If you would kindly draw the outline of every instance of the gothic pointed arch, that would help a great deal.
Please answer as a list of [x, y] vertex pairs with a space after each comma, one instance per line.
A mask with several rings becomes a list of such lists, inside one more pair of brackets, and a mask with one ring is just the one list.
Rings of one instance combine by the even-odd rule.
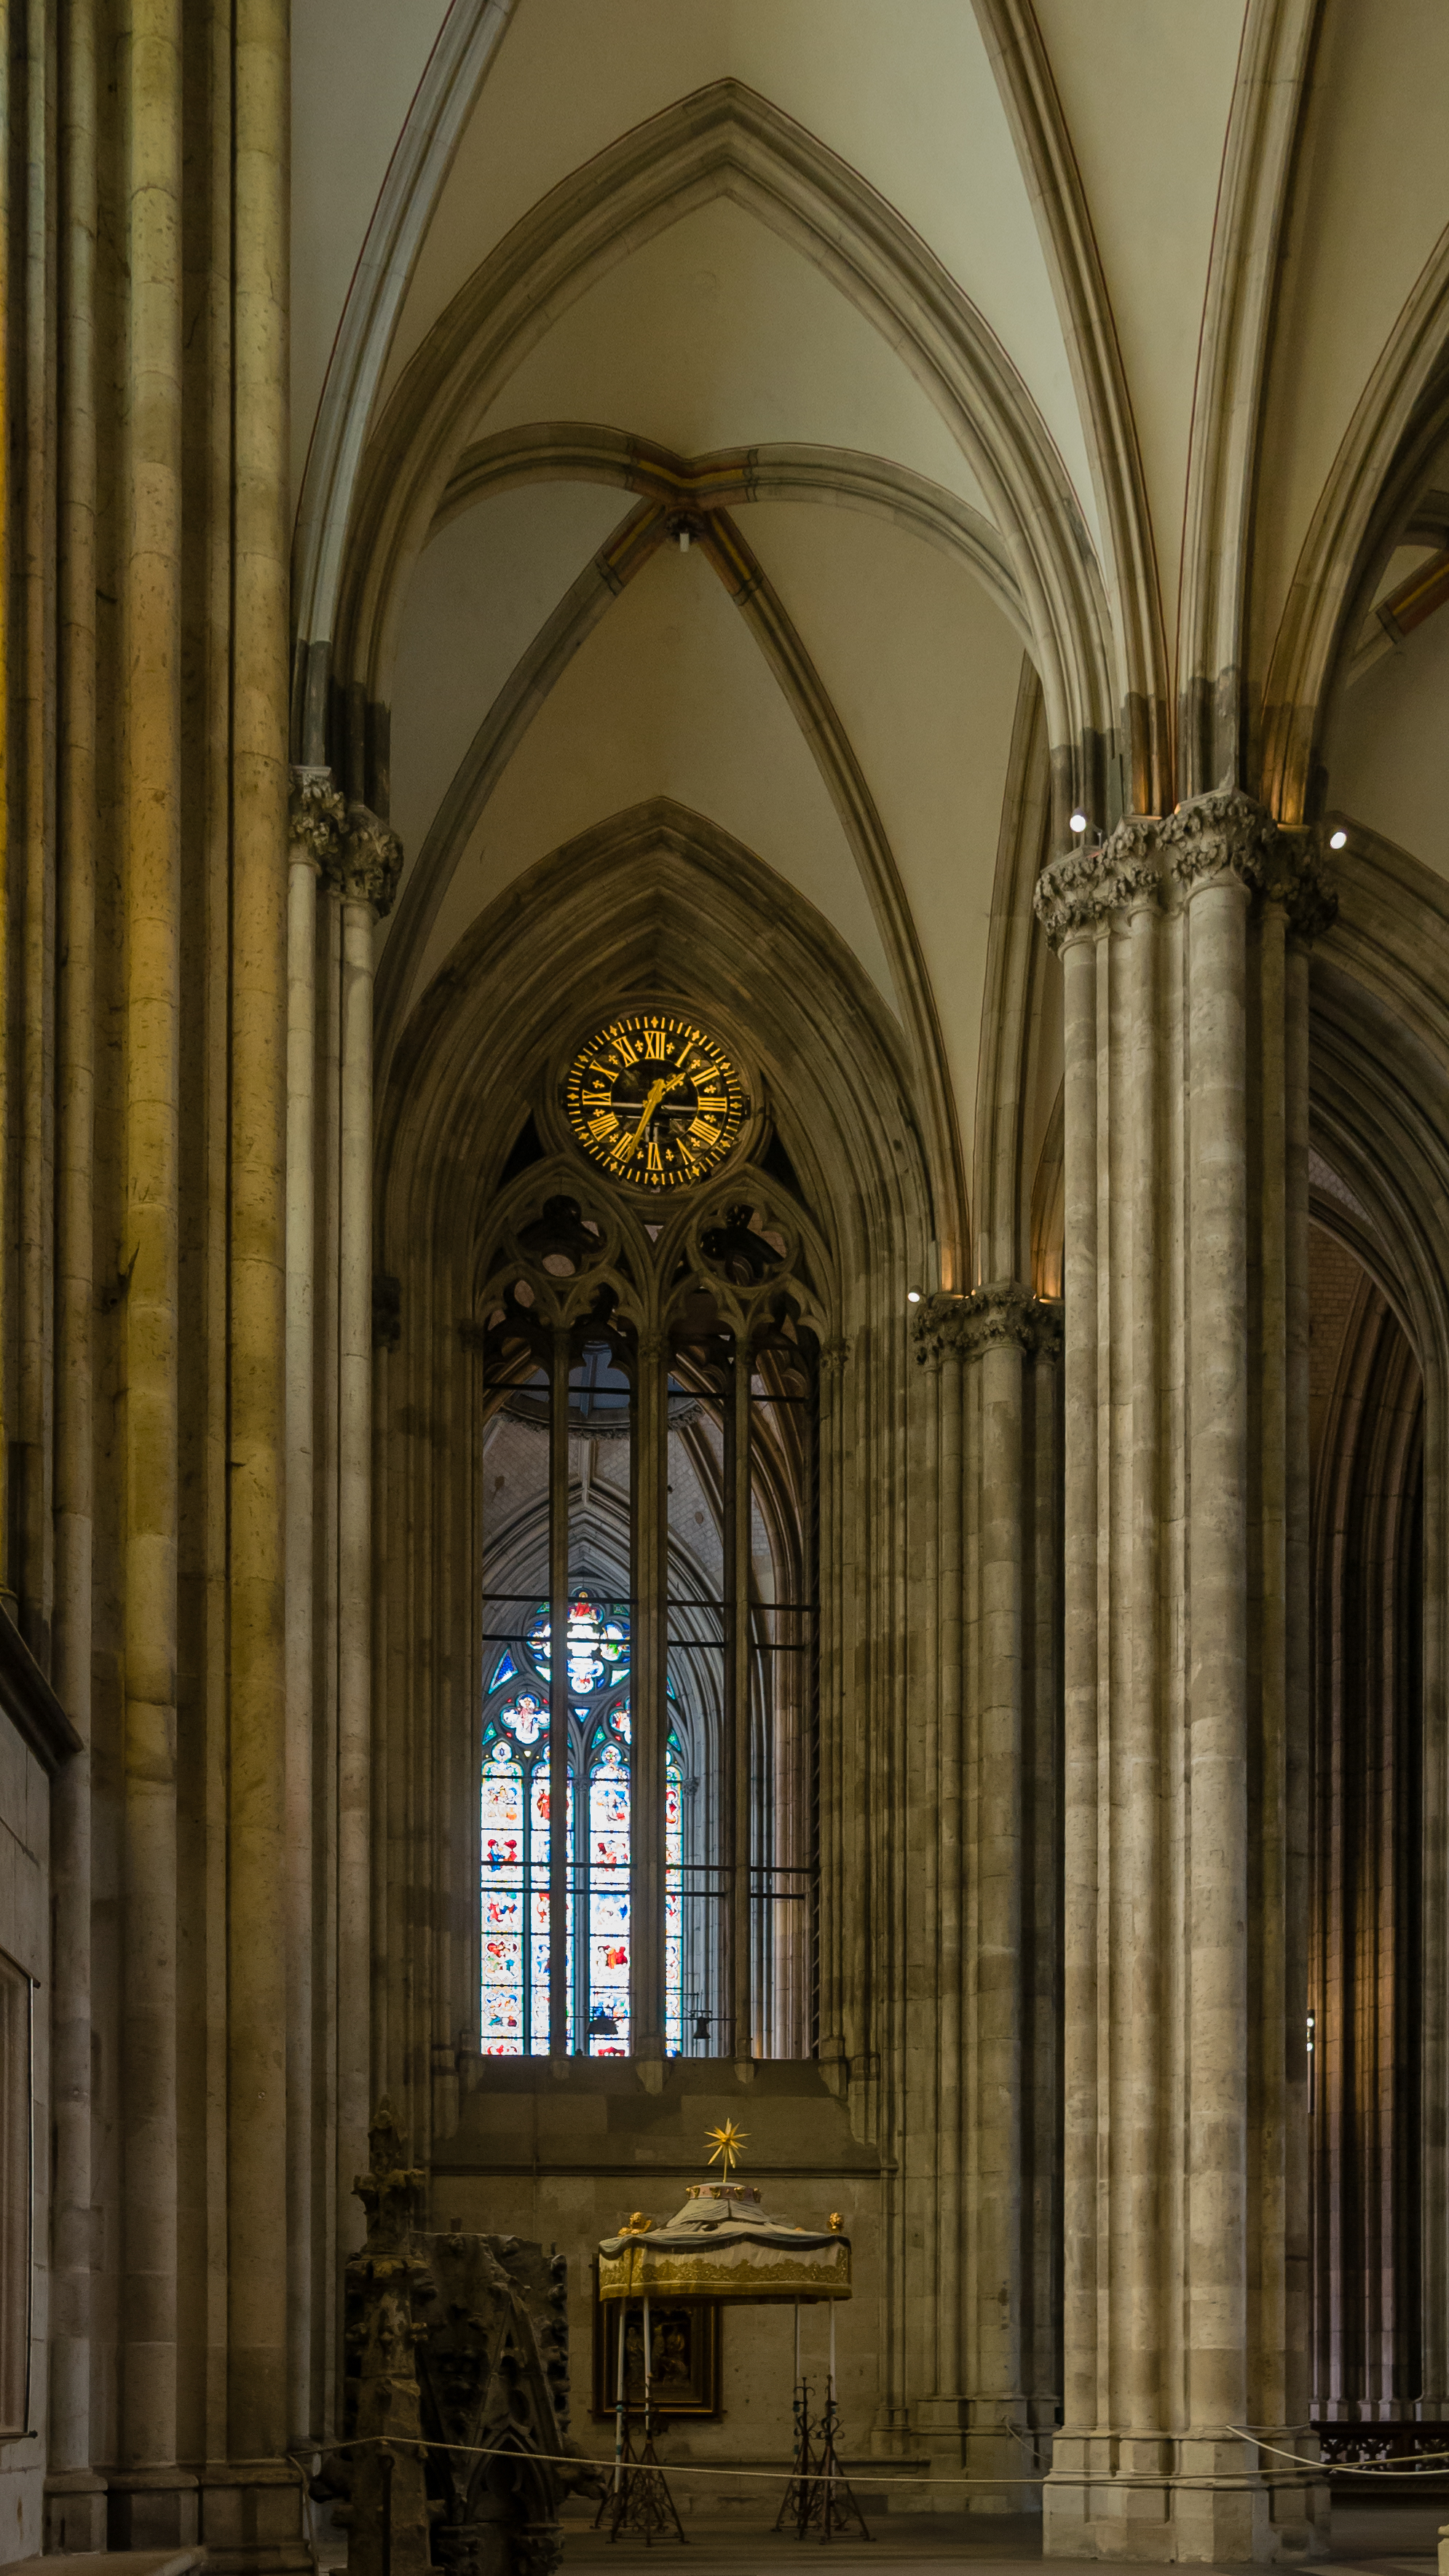
[[1339, 1186], [1314, 1198], [1314, 1218], [1349, 1247], [1404, 1339], [1421, 1386], [1422, 1524], [1415, 1661], [1422, 1850], [1415, 1923], [1415, 1981], [1422, 1999], [1412, 2130], [1399, 2146], [1421, 2178], [1415, 2224], [1418, 2316], [1411, 2337], [1420, 2358], [1422, 2411], [1435, 2409], [1449, 2380], [1445, 2325], [1449, 2246], [1443, 2217], [1449, 2166], [1449, 2034], [1444, 2003], [1449, 1921], [1444, 1902], [1444, 1854], [1449, 1845], [1449, 1675], [1446, 1671], [1446, 1622], [1449, 1612], [1449, 1029], [1442, 998], [1449, 950], [1449, 898], [1441, 880], [1401, 852], [1357, 829], [1338, 861], [1339, 917], [1313, 967], [1310, 1071], [1313, 1138]]
[[330, 641], [331, 670], [349, 712], [348, 775], [367, 776], [366, 707], [386, 701], [395, 625], [409, 569], [430, 528], [480, 410], [561, 309], [632, 248], [714, 195], [728, 194], [801, 249], [876, 326], [942, 412], [984, 489], [1022, 591], [1043, 677], [1062, 799], [1085, 794], [1094, 811], [1106, 812], [1120, 696], [1110, 618], [1090, 539], [1058, 454], [1014, 365], [950, 275], [876, 192], [789, 116], [736, 81], [723, 80], [672, 107], [612, 145], [545, 197], [461, 288], [404, 371], [374, 431], [350, 501], [334, 628]]
[[[937, 1235], [949, 1284], [968, 1266], [970, 1214], [958, 1111], [945, 1060], [939, 1014], [916, 928], [878, 806], [849, 735], [782, 600], [731, 514], [716, 502], [697, 517], [697, 542], [742, 614], [793, 715], [826, 786], [862, 876], [902, 1002], [914, 1066], [919, 1113], [929, 1142], [938, 1215]], [[484, 715], [446, 791], [404, 889], [378, 977], [378, 1066], [385, 1068], [432, 927], [454, 872], [499, 779], [550, 689], [623, 588], [670, 538], [673, 515], [659, 498], [646, 498], [570, 589]]]
[[[397, 1281], [398, 1338], [378, 1354], [375, 1415], [377, 1590], [378, 1883], [388, 1889], [375, 1952], [387, 1959], [386, 2062], [423, 2139], [448, 2126], [457, 2093], [429, 2076], [477, 2007], [468, 1782], [487, 1671], [478, 1600], [480, 1379], [490, 1373], [514, 1245], [567, 1198], [597, 1227], [585, 1302], [607, 1281], [626, 1358], [650, 1330], [651, 1298], [701, 1260], [700, 1215], [688, 1205], [606, 1216], [592, 1168], [559, 1140], [547, 1107], [566, 1033], [616, 1007], [695, 1011], [753, 1071], [760, 1139], [718, 1201], [755, 1205], [756, 1241], [787, 1244], [798, 1326], [818, 1353], [819, 1493], [806, 1544], [819, 1594], [818, 1887], [813, 2048], [825, 2067], [860, 2070], [860, 2116], [878, 2136], [900, 2119], [904, 2064], [862, 2050], [873, 1944], [893, 1944], [905, 1894], [884, 1811], [843, 1792], [899, 1760], [907, 1690], [890, 1607], [904, 1574], [909, 1285], [921, 1274], [937, 1217], [900, 1034], [839, 938], [752, 855], [706, 820], [660, 799], [609, 820], [532, 867], [472, 925], [411, 1015], [394, 1049], [377, 1120], [375, 1265]], [[755, 1493], [760, 1545], [791, 1580], [792, 1463], [788, 1448], [765, 1442]], [[590, 1541], [601, 1584], [618, 1580], [617, 1516]], [[527, 1588], [505, 1548], [488, 1579], [501, 1594]], [[542, 1124], [538, 1150], [511, 1164], [514, 1141], [531, 1115]], [[422, 1919], [405, 1890], [427, 1883], [437, 1894]], [[780, 2005], [779, 2026], [800, 2036], [800, 2013]], [[779, 1797], [798, 1799], [798, 1776], [780, 1773]], [[700, 1742], [715, 1723], [702, 1701]]]

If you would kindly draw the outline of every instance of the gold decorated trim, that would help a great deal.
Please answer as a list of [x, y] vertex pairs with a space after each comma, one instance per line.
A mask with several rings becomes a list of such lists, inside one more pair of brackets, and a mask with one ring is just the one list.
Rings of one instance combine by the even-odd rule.
[[599, 2297], [606, 2300], [661, 2295], [750, 2303], [777, 2301], [849, 2299], [852, 2294], [849, 2243], [842, 2238], [838, 2243], [803, 2254], [776, 2253], [756, 2245], [736, 2246], [713, 2252], [671, 2251], [641, 2242], [599, 2257]]

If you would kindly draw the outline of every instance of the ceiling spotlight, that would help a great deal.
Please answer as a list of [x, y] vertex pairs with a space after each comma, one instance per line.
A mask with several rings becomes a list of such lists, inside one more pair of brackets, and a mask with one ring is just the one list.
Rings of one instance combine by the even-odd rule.
[[1082, 810], [1078, 809], [1072, 812], [1069, 817], [1069, 827], [1074, 834], [1080, 834], [1086, 831], [1088, 818]]
[[913, 1305], [921, 1302], [921, 1293], [919, 1289], [913, 1288], [907, 1292], [907, 1301]]
[[1336, 851], [1346, 847], [1348, 836], [1346, 831], [1340, 828], [1336, 830], [1329, 836], [1329, 848]]

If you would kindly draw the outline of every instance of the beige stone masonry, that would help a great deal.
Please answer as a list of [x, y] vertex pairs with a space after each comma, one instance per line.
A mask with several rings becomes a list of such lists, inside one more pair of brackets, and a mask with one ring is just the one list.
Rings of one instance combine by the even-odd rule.
[[1259, 2465], [1243, 2426], [1294, 2449], [1307, 2434], [1303, 2280], [1307, 2229], [1305, 2005], [1306, 1532], [1297, 1462], [1306, 1442], [1307, 939], [1333, 915], [1311, 835], [1283, 832], [1251, 798], [1224, 787], [1163, 818], [1128, 818], [1098, 851], [1072, 854], [1044, 871], [1035, 902], [1065, 970], [1066, 1391], [1065, 2410], [1044, 2503], [1047, 2553], [1205, 2562], [1298, 2554], [1323, 2545], [1315, 2487]]

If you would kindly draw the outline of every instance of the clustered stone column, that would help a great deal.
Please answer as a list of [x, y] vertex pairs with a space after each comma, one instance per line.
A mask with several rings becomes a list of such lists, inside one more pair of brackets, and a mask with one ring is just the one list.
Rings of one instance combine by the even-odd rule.
[[929, 1714], [910, 1796], [921, 1844], [920, 1905], [913, 1914], [911, 2087], [916, 2097], [907, 2203], [922, 2262], [911, 2428], [940, 2464], [988, 2482], [963, 2492], [969, 2510], [1019, 2510], [1034, 2502], [1035, 2432], [1055, 2417], [1053, 2242], [1056, 2078], [1056, 1517], [1060, 1311], [1011, 1280], [959, 1297], [939, 1295], [922, 1304], [914, 1334], [932, 1396], [927, 1450], [935, 1557], [921, 1572]]
[[[372, 1976], [371, 1677], [372, 1635], [372, 1009], [375, 924], [392, 905], [403, 860], [400, 841], [363, 803], [345, 801], [325, 766], [292, 770], [288, 985], [288, 1656], [290, 2021], [289, 2083], [290, 2196], [289, 2401], [297, 2427], [318, 2421], [323, 2384], [337, 2369], [336, 2320], [313, 2302], [315, 2250], [351, 2222], [350, 2183], [366, 2142], [377, 2011], [385, 2007], [385, 1980]], [[312, 2028], [333, 2034], [321, 2067], [313, 2066]], [[328, 1804], [315, 1816], [313, 1782], [328, 1783]]]
[[1210, 2560], [1297, 2554], [1312, 2543], [1317, 2487], [1242, 2431], [1307, 2454], [1305, 2032], [1307, 1669], [1306, 1382], [1307, 942], [1333, 916], [1310, 833], [1281, 831], [1251, 798], [1225, 787], [1160, 819], [1128, 818], [1098, 850], [1065, 856], [1042, 874], [1036, 908], [1065, 969], [1065, 2415], [1044, 2500], [1048, 2554]]

